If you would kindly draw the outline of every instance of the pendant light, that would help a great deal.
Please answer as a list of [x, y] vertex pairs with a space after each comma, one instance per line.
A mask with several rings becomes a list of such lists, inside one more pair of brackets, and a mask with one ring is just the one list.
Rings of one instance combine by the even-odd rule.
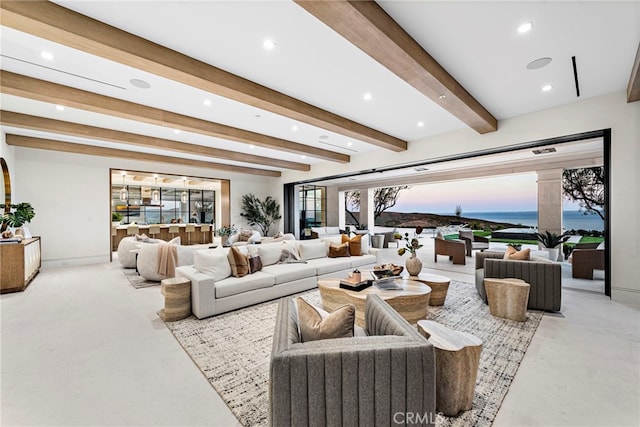
[[125, 178], [126, 174], [124, 173], [122, 173], [123, 186], [119, 193], [120, 200], [123, 201], [127, 201], [128, 199], [128, 191], [125, 185]]
[[152, 192], [151, 197], [152, 195], [152, 201], [155, 202], [159, 202], [160, 200], [160, 192], [157, 184], [157, 180], [158, 178], [156, 174], [155, 177], [155, 187], [156, 187]]
[[188, 194], [186, 190], [186, 178], [187, 177], [183, 178], [183, 185], [185, 189], [182, 193], [181, 196], [181, 201], [184, 205], [185, 204], [188, 202]]

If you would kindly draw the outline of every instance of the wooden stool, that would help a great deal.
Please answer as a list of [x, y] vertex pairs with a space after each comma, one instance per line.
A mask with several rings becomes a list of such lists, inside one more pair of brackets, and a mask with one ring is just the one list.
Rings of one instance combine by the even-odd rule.
[[461, 412], [472, 408], [476, 381], [482, 347], [482, 341], [473, 335], [468, 333], [452, 330], [434, 321], [422, 320], [418, 322], [418, 331], [428, 339], [435, 349], [436, 359], [436, 409], [446, 416], [454, 416]]
[[526, 321], [526, 312], [530, 289], [530, 285], [522, 280], [513, 278], [498, 279], [492, 278], [484, 278], [484, 284], [491, 315], [520, 322]]
[[161, 292], [165, 298], [165, 306], [160, 312], [161, 319], [165, 321], [175, 321], [183, 319], [191, 315], [191, 283], [189, 279], [175, 277], [161, 280]]
[[127, 228], [127, 235], [130, 236], [134, 236], [139, 234], [139, 226], [135, 225], [129, 225]]
[[451, 279], [445, 276], [434, 274], [424, 273], [420, 273], [417, 278], [413, 277], [411, 279], [421, 282], [429, 286], [432, 290], [429, 305], [432, 306], [440, 306], [444, 305]]
[[175, 234], [178, 234], [179, 232], [179, 226], [177, 225], [170, 225], [169, 228], [168, 232], [171, 234], [171, 239], [175, 238]]
[[209, 224], [202, 224], [200, 227], [200, 229], [202, 233], [202, 243], [208, 243], [209, 241], [209, 237], [208, 239], [207, 234], [209, 234], [211, 230], [211, 225]]
[[156, 235], [160, 234], [160, 226], [158, 225], [150, 225], [148, 231], [150, 237], [155, 238]]
[[195, 234], [195, 225], [193, 224], [186, 224], [185, 229], [186, 234], [187, 232], [188, 240], [188, 245], [191, 245], [191, 236], [194, 232]]

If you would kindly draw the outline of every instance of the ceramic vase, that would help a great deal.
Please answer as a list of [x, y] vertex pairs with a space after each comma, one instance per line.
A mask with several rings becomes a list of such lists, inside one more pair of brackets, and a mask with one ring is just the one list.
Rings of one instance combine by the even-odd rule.
[[412, 254], [406, 261], [406, 268], [408, 272], [411, 276], [418, 276], [420, 273], [422, 269], [422, 264], [421, 259], [417, 258], [415, 254]]

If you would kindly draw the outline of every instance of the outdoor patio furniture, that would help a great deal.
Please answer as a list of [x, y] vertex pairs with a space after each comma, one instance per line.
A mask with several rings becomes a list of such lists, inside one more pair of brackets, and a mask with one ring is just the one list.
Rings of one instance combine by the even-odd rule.
[[466, 247], [466, 256], [472, 256], [472, 250], [480, 250], [481, 252], [489, 248], [489, 239], [481, 236], [474, 235], [472, 230], [459, 230], [459, 239], [465, 241]]
[[448, 256], [453, 262], [453, 264], [465, 265], [466, 261], [465, 259], [466, 251], [466, 243], [461, 240], [446, 240], [439, 232], [434, 240], [434, 262], [437, 262], [438, 255], [443, 255]]
[[593, 270], [605, 270], [605, 252], [603, 248], [598, 249], [598, 244], [588, 243], [586, 244], [577, 244], [572, 252], [570, 256], [570, 261], [572, 265], [572, 277], [577, 278], [593, 280]]

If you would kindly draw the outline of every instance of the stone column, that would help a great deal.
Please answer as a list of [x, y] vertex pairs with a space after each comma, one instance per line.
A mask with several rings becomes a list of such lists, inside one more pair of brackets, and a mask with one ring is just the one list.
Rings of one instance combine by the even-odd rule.
[[371, 201], [369, 190], [370, 189], [364, 188], [359, 189], [360, 195], [360, 202], [359, 221], [362, 226], [367, 226], [369, 222], [368, 221], [368, 216], [370, 209], [371, 211], [370, 204], [370, 199]]
[[537, 171], [538, 181], [538, 231], [541, 233], [548, 231], [559, 235], [562, 234], [562, 218], [563, 214], [562, 209], [562, 177], [563, 169], [550, 169], [552, 170]]
[[[326, 186], [326, 200], [325, 204], [326, 214], [326, 226], [336, 226], [340, 225], [340, 211], [342, 211], [342, 216], [344, 217], [343, 207], [344, 205], [344, 193], [342, 193], [342, 204], [339, 195], [338, 190], [336, 186]], [[344, 225], [344, 221], [342, 221], [342, 225]]]

